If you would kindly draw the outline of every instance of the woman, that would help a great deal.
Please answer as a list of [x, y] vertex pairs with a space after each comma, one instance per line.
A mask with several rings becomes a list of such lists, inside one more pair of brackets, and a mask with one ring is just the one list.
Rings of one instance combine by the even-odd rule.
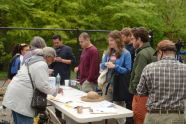
[[12, 79], [17, 73], [17, 72], [20, 68], [22, 64], [23, 60], [23, 56], [28, 52], [30, 48], [28, 47], [30, 46], [24, 43], [20, 43], [22, 44], [16, 44], [14, 48], [13, 49], [12, 56], [13, 56], [11, 60], [10, 61], [8, 72], [8, 82], [10, 83]]
[[[124, 44], [123, 44], [121, 35], [119, 31], [115, 30], [116, 31], [112, 31], [108, 36], [109, 45], [108, 48], [107, 52], [104, 57], [101, 64], [101, 69], [103, 70], [107, 68], [108, 68], [108, 70], [106, 78], [106, 82], [103, 87], [103, 95], [105, 99], [112, 102], [112, 101], [116, 101], [119, 105], [120, 103], [117, 101], [124, 101], [124, 98], [120, 99], [113, 99], [114, 92], [114, 88], [117, 87], [118, 83], [118, 79], [116, 78], [120, 78], [123, 76], [124, 78], [124, 74], [129, 74], [131, 70], [131, 56], [129, 52], [125, 49], [124, 48]], [[123, 93], [121, 94], [126, 95], [124, 90], [127, 89], [126, 86], [125, 86], [121, 84], [121, 87], [118, 87], [118, 89], [115, 89], [115, 93], [117, 91]], [[124, 96], [116, 96], [120, 98]]]
[[42, 48], [46, 47], [46, 45], [45, 41], [42, 37], [38, 36], [37, 36], [33, 37], [33, 38], [30, 43], [30, 48], [31, 46], [29, 53], [28, 51], [26, 55], [25, 53], [23, 60], [23, 65], [26, 61], [27, 63], [34, 54], [35, 56], [35, 54], [34, 50], [37, 49], [44, 49]]
[[29, 69], [31, 76], [36, 88], [42, 92], [46, 94], [50, 94], [54, 96], [58, 95], [56, 94], [62, 92], [62, 88], [57, 89], [52, 85], [48, 83], [48, 77], [49, 79], [48, 72], [48, 65], [49, 65], [53, 62], [56, 55], [55, 51], [53, 48], [49, 47], [45, 47], [44, 49], [36, 49], [35, 52], [36, 54], [31, 57], [29, 62], [25, 63], [21, 68], [17, 75], [13, 78], [10, 84], [9, 84], [2, 103], [4, 106], [12, 110], [14, 121], [15, 124], [33, 124], [33, 117], [35, 116], [35, 112], [36, 110], [31, 107], [31, 102], [33, 95], [33, 90], [31, 82], [28, 74], [28, 70], [26, 65], [29, 65]]

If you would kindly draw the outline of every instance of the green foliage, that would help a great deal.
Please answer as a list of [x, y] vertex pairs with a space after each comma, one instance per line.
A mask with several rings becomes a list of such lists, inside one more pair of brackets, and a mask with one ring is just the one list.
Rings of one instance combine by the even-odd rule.
[[[154, 45], [156, 45], [160, 40], [165, 39], [169, 39], [174, 40], [179, 39], [186, 40], [186, 26], [185, 22], [186, 18], [186, 0], [13, 0], [0, 0], [0, 27], [29, 27], [44, 28], [67, 29], [78, 29], [101, 30], [120, 30], [125, 27], [137, 27], [141, 26], [145, 27], [154, 31]], [[76, 51], [80, 48], [77, 44], [77, 32], [67, 31], [69, 32], [59, 31], [52, 31], [20, 30], [1, 30], [0, 35], [0, 60], [7, 60], [3, 58], [7, 58], [10, 54], [10, 53], [14, 44], [21, 42], [29, 43], [33, 36], [39, 35], [43, 37], [46, 41], [48, 45], [52, 46], [51, 37], [54, 34], [59, 34], [64, 38], [65, 43], [73, 47], [73, 51]], [[108, 33], [99, 33], [91, 32], [91, 40], [99, 49], [103, 50], [107, 48], [107, 37]]]

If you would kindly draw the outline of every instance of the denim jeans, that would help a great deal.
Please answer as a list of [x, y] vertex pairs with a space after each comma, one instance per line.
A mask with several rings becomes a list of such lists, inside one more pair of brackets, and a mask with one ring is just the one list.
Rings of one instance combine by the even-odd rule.
[[13, 116], [14, 124], [33, 124], [33, 118], [22, 115], [16, 112], [12, 111]]

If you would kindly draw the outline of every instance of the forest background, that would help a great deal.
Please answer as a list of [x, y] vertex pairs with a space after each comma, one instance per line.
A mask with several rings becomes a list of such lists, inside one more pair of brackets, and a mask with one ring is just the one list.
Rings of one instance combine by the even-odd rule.
[[[0, 27], [11, 27], [34, 28], [66, 29], [76, 29], [99, 30], [120, 30], [125, 27], [144, 27], [154, 32], [153, 44], [154, 49], [159, 41], [163, 39], [170, 39], [176, 42], [179, 40], [186, 41], [186, 0], [0, 0]], [[39, 36], [43, 37], [46, 41], [47, 45], [52, 46], [51, 38], [53, 34], [60, 34], [63, 38], [66, 44], [73, 48], [74, 53], [79, 53], [80, 47], [77, 42], [77, 32], [73, 31], [48, 31], [42, 30], [38, 31], [34, 30], [16, 30], [0, 29], [0, 65], [1, 70], [6, 71], [8, 66], [9, 61], [11, 57], [11, 51], [13, 46], [17, 43], [29, 43], [33, 36]], [[107, 49], [107, 37], [108, 33], [98, 32], [88, 32], [91, 36], [91, 40], [96, 47], [100, 50], [104, 50]]]

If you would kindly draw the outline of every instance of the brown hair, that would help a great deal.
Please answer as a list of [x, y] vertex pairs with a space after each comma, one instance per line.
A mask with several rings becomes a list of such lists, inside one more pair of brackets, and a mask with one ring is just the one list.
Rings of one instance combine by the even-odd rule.
[[132, 36], [131, 28], [130, 28], [126, 27], [128, 28], [124, 28], [121, 30], [121, 34], [126, 36], [129, 37], [127, 36]]
[[80, 34], [79, 37], [84, 37], [82, 38], [86, 39], [90, 40], [90, 37], [88, 33], [84, 32]]
[[133, 36], [137, 39], [140, 38], [143, 43], [144, 41], [144, 43], [149, 41], [149, 35], [148, 31], [144, 28], [142, 27], [138, 27], [140, 28], [133, 28], [132, 31]]
[[29, 45], [24, 43], [18, 43], [13, 47], [12, 56], [12, 57], [17, 54], [19, 54], [17, 53], [21, 54], [21, 52], [25, 47], [29, 47]]
[[112, 48], [108, 48], [108, 55], [111, 56], [114, 50], [115, 52], [115, 54], [118, 59], [120, 57], [124, 47], [124, 43], [123, 45], [121, 34], [120, 31], [116, 30], [115, 30], [111, 32], [110, 32], [108, 36], [109, 37], [110, 37], [114, 39], [117, 45], [117, 49], [115, 50]]

